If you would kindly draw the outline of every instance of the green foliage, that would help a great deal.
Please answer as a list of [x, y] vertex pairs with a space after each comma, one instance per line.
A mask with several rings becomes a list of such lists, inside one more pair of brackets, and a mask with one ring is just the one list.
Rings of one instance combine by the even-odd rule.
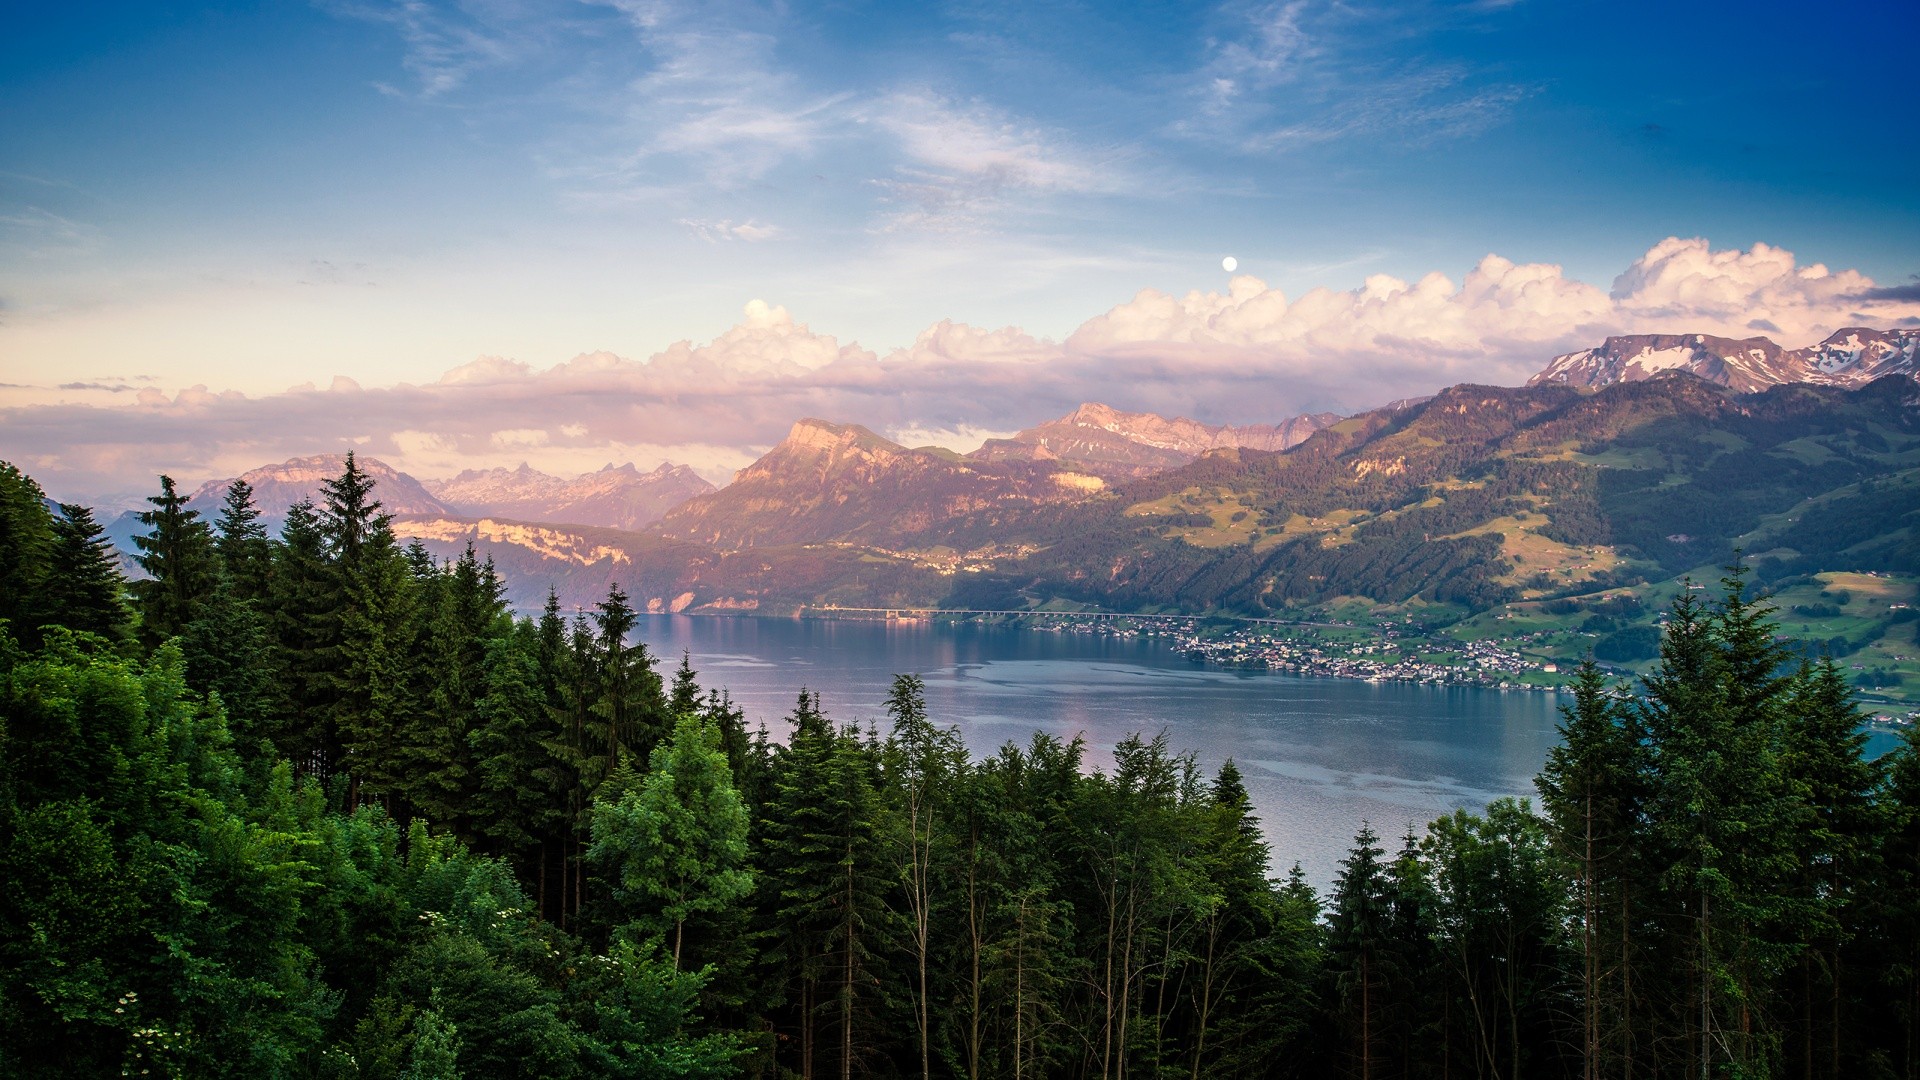
[[[1083, 745], [1040, 735], [976, 761], [931, 715], [918, 677], [895, 679], [887, 734], [834, 725], [803, 690], [784, 746], [748, 733], [724, 692], [703, 693], [689, 658], [663, 687], [622, 589], [569, 626], [552, 597], [538, 621], [510, 617], [497, 573], [470, 552], [446, 565], [396, 542], [352, 459], [320, 512], [296, 506], [279, 541], [266, 539], [237, 488], [212, 541], [165, 482], [143, 547], [142, 656], [116, 613], [120, 587], [84, 508], [51, 509], [28, 477], [0, 465], [0, 577], [26, 591], [0, 600], [0, 1076], [108, 1075], [397, 1077], [1052, 1076], [1902, 1076], [1920, 1064], [1920, 735], [1870, 763], [1849, 678], [1830, 658], [1794, 664], [1737, 564], [1714, 599], [1681, 591], [1645, 680], [1628, 689], [1583, 665], [1539, 782], [1541, 812], [1513, 799], [1409, 829], [1393, 856], [1363, 827], [1324, 906], [1299, 870], [1275, 882], [1242, 774], [1228, 761], [1209, 779], [1164, 737], [1123, 739], [1108, 770], [1088, 769]], [[1490, 411], [1424, 412], [1262, 469], [1300, 469], [1299, 506], [1340, 494], [1389, 510], [1437, 477], [1468, 470], [1483, 487], [1399, 517], [1448, 529], [1554, 483], [1606, 506], [1564, 463], [1475, 463], [1474, 440], [1547, 437], [1591, 400], [1543, 390]], [[1472, 576], [1363, 552], [1317, 555], [1279, 546], [1275, 561], [1351, 558], [1339, 572], [1438, 595]], [[1685, 425], [1619, 431], [1699, 475], [1733, 476]], [[1141, 595], [1211, 589], [1258, 559], [1161, 577], [1158, 548], [1134, 578]], [[1354, 473], [1347, 450], [1405, 444], [1406, 477]], [[1566, 600], [1561, 613], [1633, 621], [1631, 605]], [[1793, 402], [1760, 402], [1760, 419], [1787, 431]], [[1619, 399], [1652, 411], [1661, 393], [1633, 390]]]
[[1593, 653], [1595, 658], [1616, 663], [1634, 663], [1651, 659], [1659, 655], [1661, 636], [1660, 629], [1649, 626], [1631, 626], [1612, 632], [1594, 644]]
[[594, 802], [590, 858], [611, 870], [614, 897], [630, 915], [641, 940], [668, 940], [675, 969], [681, 969], [684, 926], [690, 918], [724, 912], [752, 891], [753, 876], [747, 865], [748, 812], [735, 789], [715, 727], [696, 713], [681, 716], [670, 741], [654, 750], [649, 770], [637, 789]]
[[134, 587], [141, 617], [139, 630], [143, 641], [151, 647], [186, 631], [215, 587], [217, 574], [210, 531], [197, 512], [186, 508], [187, 496], [178, 493], [171, 477], [162, 475], [160, 494], [147, 500], [155, 509], [139, 513], [139, 520], [151, 531], [134, 539], [140, 551], [134, 559], [149, 576]]

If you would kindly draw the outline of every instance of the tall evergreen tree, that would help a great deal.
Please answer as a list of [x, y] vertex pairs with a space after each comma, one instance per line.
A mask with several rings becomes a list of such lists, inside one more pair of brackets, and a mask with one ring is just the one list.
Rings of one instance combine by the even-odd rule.
[[[843, 1080], [865, 1070], [861, 1062], [871, 1051], [875, 1034], [869, 1021], [878, 1002], [871, 990], [879, 963], [877, 949], [885, 918], [885, 884], [877, 857], [881, 834], [877, 754], [850, 731], [835, 731], [818, 707], [817, 697], [803, 691], [793, 717], [794, 729], [776, 768], [774, 797], [765, 811], [766, 863], [763, 872], [779, 928], [771, 955], [798, 989], [796, 1024], [800, 1074], [812, 1078], [819, 1060], [832, 1061]], [[829, 1050], [818, 1040], [822, 1025], [835, 1036]]]
[[30, 648], [39, 645], [42, 619], [49, 614], [44, 590], [49, 575], [54, 522], [45, 496], [38, 483], [11, 464], [0, 460], [0, 618], [10, 623], [10, 632]]
[[141, 639], [151, 647], [185, 632], [216, 585], [216, 569], [210, 532], [197, 511], [186, 508], [187, 497], [177, 491], [172, 477], [161, 475], [161, 493], [146, 500], [155, 508], [137, 515], [149, 533], [134, 538], [140, 552], [134, 559], [150, 577], [134, 586], [139, 605]]
[[214, 547], [232, 590], [239, 599], [257, 604], [267, 603], [270, 594], [273, 559], [272, 545], [261, 519], [261, 513], [254, 503], [252, 487], [243, 479], [235, 479], [228, 487], [215, 526]]
[[1376, 1067], [1380, 1034], [1375, 1002], [1384, 982], [1380, 955], [1390, 915], [1389, 882], [1377, 834], [1364, 822], [1336, 880], [1328, 916], [1327, 948], [1337, 1012], [1354, 1073], [1364, 1080], [1371, 1080]]
[[271, 630], [277, 649], [277, 667], [284, 675], [287, 702], [268, 734], [280, 751], [304, 774], [329, 783], [341, 766], [341, 750], [335, 703], [339, 695], [340, 638], [347, 599], [342, 582], [330, 563], [324, 524], [310, 502], [302, 500], [290, 507], [278, 545], [274, 545], [269, 605]]
[[1797, 1067], [1803, 1077], [1850, 1075], [1871, 1068], [1860, 1049], [1867, 1040], [1853, 1011], [1845, 1007], [1851, 990], [1847, 952], [1862, 928], [1868, 897], [1886, 872], [1877, 851], [1891, 808], [1876, 798], [1884, 781], [1880, 767], [1864, 757], [1866, 737], [1852, 691], [1831, 656], [1805, 666], [1796, 674], [1785, 712], [1787, 724], [1781, 770], [1793, 786], [1797, 812], [1792, 831], [1794, 879], [1789, 886], [1795, 911], [1792, 932], [1803, 949], [1789, 990], [1793, 999], [1780, 1010], [1793, 1044], [1783, 1062]]
[[593, 734], [603, 756], [599, 776], [610, 775], [624, 758], [646, 762], [661, 734], [667, 709], [661, 681], [644, 642], [628, 641], [639, 618], [624, 591], [614, 582], [596, 608], [592, 619], [597, 630], [599, 689], [591, 709], [596, 724]]
[[60, 504], [60, 514], [52, 519], [52, 533], [43, 599], [67, 628], [116, 639], [125, 632], [128, 614], [124, 598], [126, 583], [112, 556], [110, 543], [105, 539], [89, 508], [76, 504]]
[[1583, 662], [1573, 681], [1573, 702], [1561, 708], [1560, 743], [1550, 750], [1537, 782], [1555, 848], [1571, 871], [1581, 964], [1578, 995], [1584, 1080], [1631, 1073], [1634, 1056], [1634, 1009], [1635, 927], [1643, 907], [1645, 884], [1639, 863], [1646, 764], [1643, 741], [1633, 723], [1635, 713], [1625, 707], [1591, 659]]

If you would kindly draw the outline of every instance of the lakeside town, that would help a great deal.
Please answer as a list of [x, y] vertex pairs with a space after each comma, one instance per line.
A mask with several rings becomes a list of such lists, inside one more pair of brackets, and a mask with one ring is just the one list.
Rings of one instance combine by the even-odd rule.
[[[1570, 677], [1576, 665], [1527, 654], [1517, 643], [1539, 643], [1549, 635], [1537, 632], [1505, 640], [1438, 641], [1413, 627], [1363, 626], [1348, 622], [1241, 620], [1237, 626], [1198, 616], [1136, 615], [1078, 612], [1029, 612], [1012, 618], [1029, 631], [1161, 640], [1196, 662], [1225, 669], [1269, 671], [1293, 675], [1570, 694]], [[1870, 726], [1897, 729], [1920, 723], [1920, 710], [1875, 708], [1872, 701], [1862, 701], [1870, 710], [1863, 719]], [[1632, 678], [1633, 670], [1601, 661], [1601, 669], [1618, 678]], [[1008, 615], [973, 614], [965, 622], [1006, 622]]]

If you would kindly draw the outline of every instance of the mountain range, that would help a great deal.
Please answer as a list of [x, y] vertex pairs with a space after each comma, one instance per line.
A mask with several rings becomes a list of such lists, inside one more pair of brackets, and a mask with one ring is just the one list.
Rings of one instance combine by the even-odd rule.
[[[364, 457], [401, 534], [447, 556], [472, 543], [496, 559], [521, 605], [536, 605], [550, 586], [569, 604], [590, 605], [617, 581], [650, 610], [791, 612], [822, 606], [1006, 608], [1092, 605], [1115, 610], [1276, 613], [1345, 596], [1466, 611], [1669, 579], [1726, 558], [1736, 547], [1780, 565], [1884, 571], [1920, 569], [1920, 409], [1912, 376], [1920, 332], [1846, 330], [1807, 350], [1700, 335], [1622, 337], [1555, 359], [1524, 388], [1463, 385], [1342, 419], [1323, 413], [1268, 425], [1229, 428], [1093, 404], [970, 453], [902, 445], [861, 426], [801, 419], [778, 444], [717, 491], [679, 466], [606, 468], [568, 482], [530, 469], [475, 471], [424, 484]], [[313, 493], [340, 459], [322, 455], [248, 473], [269, 513]], [[207, 485], [194, 497], [203, 504], [225, 485]]]
[[1184, 418], [1170, 419], [1149, 413], [1123, 412], [1099, 403], [1084, 404], [1066, 416], [1020, 432], [1010, 438], [990, 440], [967, 457], [985, 461], [1068, 461], [1105, 477], [1142, 476], [1187, 463], [1212, 450], [1235, 447], [1278, 452], [1297, 445], [1317, 430], [1342, 419], [1335, 413], [1320, 413], [1297, 416], [1275, 425], [1210, 425]]
[[1878, 330], [1846, 327], [1813, 346], [1788, 351], [1765, 337], [1736, 340], [1708, 335], [1636, 335], [1608, 337], [1602, 346], [1555, 357], [1528, 385], [1558, 384], [1593, 389], [1621, 382], [1644, 380], [1666, 371], [1683, 370], [1709, 382], [1747, 393], [1795, 382], [1856, 388], [1886, 375], [1920, 375], [1920, 329]]
[[666, 511], [688, 499], [714, 491], [715, 487], [686, 466], [663, 462], [651, 472], [641, 473], [633, 464], [614, 465], [567, 480], [535, 470], [525, 463], [514, 469], [466, 470], [449, 480], [427, 481], [423, 484], [451, 513], [473, 517], [490, 516], [529, 521], [558, 522], [636, 530], [660, 518]]

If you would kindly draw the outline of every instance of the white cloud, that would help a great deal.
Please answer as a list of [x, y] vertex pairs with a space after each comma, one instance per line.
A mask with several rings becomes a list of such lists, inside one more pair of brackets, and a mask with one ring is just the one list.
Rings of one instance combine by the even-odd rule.
[[702, 239], [710, 243], [724, 241], [758, 242], [777, 238], [783, 235], [783, 230], [778, 226], [751, 220], [736, 223], [730, 220], [681, 219], [680, 223]]
[[527, 364], [504, 357], [494, 356], [481, 356], [467, 364], [451, 369], [442, 375], [439, 381], [440, 385], [477, 385], [523, 378], [531, 371]]
[[542, 368], [486, 355], [425, 386], [302, 388], [263, 397], [107, 381], [6, 389], [0, 400], [0, 457], [34, 468], [60, 498], [142, 489], [158, 468], [195, 483], [268, 461], [339, 448], [349, 435], [369, 453], [424, 478], [525, 461], [568, 476], [614, 462], [684, 461], [719, 483], [773, 443], [802, 415], [861, 423], [908, 443], [964, 449], [1059, 415], [1088, 400], [1216, 422], [1273, 422], [1308, 410], [1355, 409], [1465, 381], [1517, 385], [1557, 353], [1594, 344], [1611, 332], [1693, 331], [1748, 336], [1751, 321], [1777, 324], [1781, 345], [1803, 346], [1844, 325], [1896, 326], [1920, 321], [1920, 302], [1906, 288], [1880, 289], [1858, 272], [1806, 265], [1776, 247], [1717, 252], [1704, 241], [1670, 238], [1653, 247], [1616, 279], [1612, 293], [1566, 276], [1559, 266], [1486, 256], [1458, 280], [1436, 271], [1411, 281], [1376, 274], [1347, 289], [1315, 288], [1294, 299], [1245, 274], [1219, 290], [1171, 294], [1150, 289], [1086, 321], [1062, 343], [1041, 339], [1017, 327], [984, 328], [944, 319], [885, 355], [809, 327], [783, 305], [751, 300], [735, 326], [705, 342], [679, 341], [642, 360], [594, 351]]
[[516, 428], [496, 431], [491, 434], [489, 441], [496, 448], [509, 451], [519, 450], [542, 446], [549, 442], [549, 435], [544, 429], [534, 428]]
[[979, 101], [958, 102], [926, 90], [902, 90], [889, 95], [862, 114], [865, 121], [894, 140], [905, 161], [892, 176], [875, 181], [896, 209], [883, 219], [883, 228], [970, 231], [985, 228], [993, 215], [1005, 212], [1012, 202], [1059, 194], [1102, 194], [1123, 191], [1131, 184], [1117, 152], [1100, 157], [1072, 145], [1068, 138], [1012, 116]]
[[1018, 432], [1018, 428], [998, 430], [967, 425], [951, 427], [910, 426], [890, 428], [885, 431], [886, 436], [899, 444], [910, 447], [937, 446], [963, 454], [978, 448], [988, 440], [1009, 438]]
[[1896, 299], [1876, 300], [1867, 295], [1874, 282], [1854, 270], [1831, 271], [1820, 262], [1798, 267], [1794, 253], [1759, 242], [1747, 250], [1714, 251], [1704, 239], [1669, 238], [1654, 246], [1614, 281], [1612, 296], [1621, 313], [1645, 331], [1690, 332], [1702, 330], [1744, 338], [1748, 324], [1765, 321], [1779, 328], [1777, 335], [1792, 342], [1822, 337], [1867, 315], [1887, 323], [1914, 314], [1920, 305]]

